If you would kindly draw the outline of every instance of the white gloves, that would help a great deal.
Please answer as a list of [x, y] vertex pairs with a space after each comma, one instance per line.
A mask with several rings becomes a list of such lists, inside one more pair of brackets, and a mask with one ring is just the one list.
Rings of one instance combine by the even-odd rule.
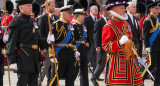
[[55, 38], [53, 34], [51, 35], [50, 36], [50, 31], [47, 38], [47, 43], [50, 44], [52, 44], [50, 43], [55, 41]]
[[122, 45], [129, 40], [127, 36], [125, 35], [123, 35], [119, 41], [120, 44]]
[[17, 63], [13, 63], [15, 64], [10, 64], [10, 68], [15, 69], [13, 70], [17, 70]]
[[6, 50], [4, 48], [2, 51], [2, 54], [6, 55]]
[[3, 39], [4, 43], [6, 43], [7, 42], [9, 37], [8, 34], [4, 34]]
[[76, 56], [74, 57], [79, 57], [80, 55], [81, 54], [77, 51], [75, 51], [74, 55]]
[[150, 47], [148, 47], [144, 49], [148, 52], [151, 52]]
[[[54, 62], [54, 58], [51, 58], [50, 60], [53, 64]], [[57, 63], [58, 63], [57, 58], [55, 58], [56, 62]]]

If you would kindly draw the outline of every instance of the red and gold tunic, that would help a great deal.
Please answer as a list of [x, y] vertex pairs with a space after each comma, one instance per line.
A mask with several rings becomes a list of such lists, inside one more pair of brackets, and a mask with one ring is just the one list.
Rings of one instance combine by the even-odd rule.
[[[119, 44], [119, 40], [121, 37], [122, 36], [114, 26], [111, 22], [110, 19], [104, 27], [102, 31], [102, 47], [105, 51], [109, 52], [109, 66], [107, 75], [106, 76], [108, 77], [105, 77], [106, 83], [107, 86], [139, 86], [143, 85], [143, 81], [141, 77], [140, 69], [137, 65], [137, 62], [135, 61], [135, 57], [133, 57], [129, 60], [126, 60], [124, 46], [126, 45], [121, 45]], [[114, 17], [113, 20], [123, 34], [128, 36], [128, 38], [132, 40], [132, 35], [130, 25], [125, 21], [123, 21], [119, 19]]]
[[[6, 20], [7, 30], [8, 32], [8, 26], [11, 21], [12, 19], [13, 21], [13, 17], [12, 16], [8, 14], [7, 16], [6, 14]], [[5, 17], [3, 15], [1, 22], [1, 26], [5, 26]], [[3, 30], [1, 30], [1, 31], [4, 36], [5, 31]]]

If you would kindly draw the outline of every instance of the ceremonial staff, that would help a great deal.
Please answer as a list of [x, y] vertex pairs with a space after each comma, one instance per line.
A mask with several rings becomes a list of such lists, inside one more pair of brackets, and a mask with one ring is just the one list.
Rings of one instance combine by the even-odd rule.
[[[7, 29], [6, 14], [6, 0], [4, 0], [4, 13], [5, 25], [5, 35], [7, 35], [8, 34]], [[11, 86], [10, 73], [10, 71], [8, 59], [7, 57], [7, 61], [8, 71], [8, 76], [9, 82], [9, 86]], [[6, 43], [6, 50], [7, 50], [7, 41]], [[7, 52], [7, 51], [6, 51], [6, 52]]]
[[[54, 63], [55, 67], [55, 71], [57, 78], [57, 82], [58, 86], [59, 86], [59, 80], [58, 76], [57, 67], [55, 55], [55, 52], [52, 40], [51, 43], [53, 54]], [[47, 12], [48, 17], [48, 21], [49, 27], [50, 35], [52, 35], [52, 31], [51, 28], [49, 15], [48, 4], [48, 0], [46, 0], [46, 7], [48, 14]], [[51, 86], [53, 82], [54, 81], [50, 81], [52, 82], [48, 85]]]

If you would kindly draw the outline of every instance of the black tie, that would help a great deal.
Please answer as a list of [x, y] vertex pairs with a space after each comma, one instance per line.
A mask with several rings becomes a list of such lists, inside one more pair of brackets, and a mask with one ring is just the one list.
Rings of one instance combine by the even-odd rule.
[[134, 16], [133, 17], [133, 24], [134, 28], [138, 29], [137, 28], [136, 23], [136, 20]]
[[95, 22], [97, 21], [97, 18], [94, 18]]
[[52, 13], [51, 18], [54, 22], [54, 15]]

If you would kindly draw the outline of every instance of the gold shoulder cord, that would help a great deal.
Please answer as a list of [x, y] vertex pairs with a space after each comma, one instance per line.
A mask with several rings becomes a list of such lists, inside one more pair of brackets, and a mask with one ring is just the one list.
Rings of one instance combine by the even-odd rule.
[[154, 26], [152, 20], [150, 19], [151, 24], [153, 29], [150, 30], [150, 33], [152, 33], [156, 30], [159, 25], [158, 19], [156, 22], [156, 26]]
[[61, 36], [63, 32], [65, 38], [66, 34], [66, 31], [64, 26], [63, 24], [59, 30], [58, 27], [58, 23], [56, 23], [56, 31], [58, 32], [57, 36], [59, 36], [55, 39], [58, 40]]

